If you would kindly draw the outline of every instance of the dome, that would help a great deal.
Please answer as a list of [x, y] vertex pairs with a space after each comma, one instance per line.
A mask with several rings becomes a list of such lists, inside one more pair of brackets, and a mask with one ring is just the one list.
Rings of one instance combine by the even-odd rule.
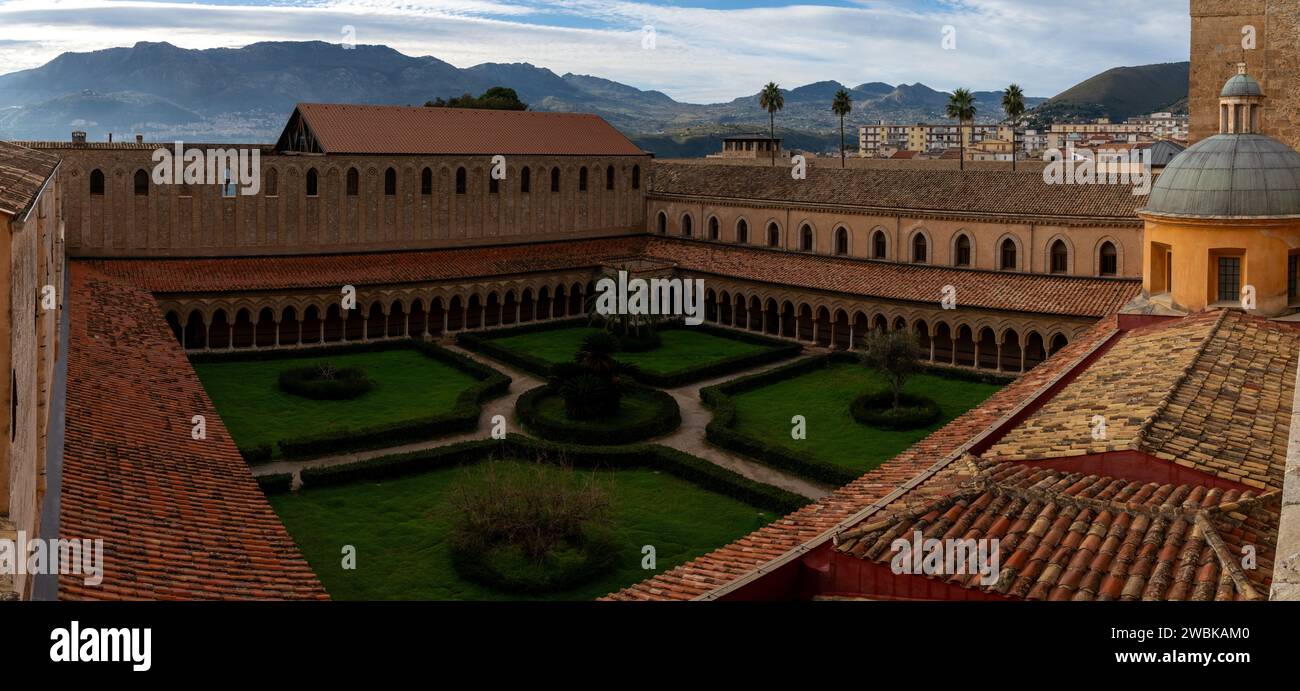
[[1156, 180], [1143, 213], [1154, 215], [1195, 218], [1300, 217], [1300, 154], [1276, 139], [1259, 134], [1220, 134], [1202, 140], [1174, 158]]
[[1258, 81], [1247, 74], [1237, 74], [1230, 78], [1225, 84], [1220, 95], [1221, 98], [1239, 97], [1254, 97], [1263, 95], [1262, 89]]

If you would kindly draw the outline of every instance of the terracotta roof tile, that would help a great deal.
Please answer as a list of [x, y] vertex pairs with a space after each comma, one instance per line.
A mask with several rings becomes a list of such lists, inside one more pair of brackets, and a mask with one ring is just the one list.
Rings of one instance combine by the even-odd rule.
[[59, 159], [49, 154], [0, 140], [0, 211], [14, 217], [24, 214], [34, 201], [37, 195], [58, 166]]
[[[151, 295], [71, 261], [70, 338], [68, 349], [67, 427], [60, 520], [60, 538], [104, 540], [104, 580], [100, 586], [86, 586], [81, 576], [60, 576], [60, 596], [66, 599], [321, 599], [327, 595], [254, 480], [186, 358], [169, 331]], [[192, 416], [206, 416], [206, 440], [191, 439]]]

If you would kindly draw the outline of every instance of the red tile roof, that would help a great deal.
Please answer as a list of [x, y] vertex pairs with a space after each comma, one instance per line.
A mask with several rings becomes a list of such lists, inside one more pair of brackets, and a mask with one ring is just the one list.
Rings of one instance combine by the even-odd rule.
[[57, 157], [8, 142], [0, 141], [0, 212], [16, 217], [25, 214], [60, 162]]
[[[60, 576], [60, 596], [65, 599], [326, 599], [326, 593], [260, 490], [149, 293], [113, 280], [76, 261], [70, 263], [71, 279], [66, 429], [59, 538], [104, 540], [104, 582], [88, 587], [80, 575]], [[191, 439], [192, 416], [206, 417], [206, 440]]]
[[673, 263], [692, 272], [875, 298], [937, 304], [945, 285], [956, 287], [958, 306], [1098, 318], [1137, 295], [1141, 281], [968, 270], [814, 255], [681, 239], [639, 236], [631, 237], [487, 247], [363, 254], [187, 259], [112, 259], [84, 260], [88, 265], [156, 293], [186, 293], [327, 287], [439, 281], [599, 266], [635, 255]]
[[641, 156], [645, 153], [598, 115], [571, 113], [423, 107], [301, 103], [297, 108], [326, 154], [408, 154], [451, 155], [456, 154]]

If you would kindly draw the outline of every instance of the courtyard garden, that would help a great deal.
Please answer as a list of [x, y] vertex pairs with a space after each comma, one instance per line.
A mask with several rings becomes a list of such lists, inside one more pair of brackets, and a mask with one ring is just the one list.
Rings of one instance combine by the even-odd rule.
[[459, 355], [430, 344], [398, 341], [366, 346], [352, 346], [304, 351], [269, 351], [264, 353], [194, 357], [194, 368], [240, 451], [250, 463], [284, 457], [304, 457], [349, 449], [383, 447], [473, 429], [477, 421], [480, 403], [507, 390], [509, 378]]

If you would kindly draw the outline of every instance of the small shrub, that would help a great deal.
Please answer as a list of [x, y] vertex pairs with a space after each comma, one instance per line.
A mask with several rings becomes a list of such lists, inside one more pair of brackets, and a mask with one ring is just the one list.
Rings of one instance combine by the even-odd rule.
[[583, 373], [563, 381], [560, 386], [560, 393], [564, 400], [566, 413], [571, 419], [580, 420], [606, 419], [617, 416], [620, 410], [621, 393], [619, 387], [612, 380], [592, 374]]
[[297, 367], [284, 370], [279, 374], [279, 385], [282, 390], [295, 395], [317, 400], [346, 400], [356, 398], [368, 392], [374, 386], [362, 369], [358, 367], [338, 368], [331, 362], [326, 361], [312, 366]]

